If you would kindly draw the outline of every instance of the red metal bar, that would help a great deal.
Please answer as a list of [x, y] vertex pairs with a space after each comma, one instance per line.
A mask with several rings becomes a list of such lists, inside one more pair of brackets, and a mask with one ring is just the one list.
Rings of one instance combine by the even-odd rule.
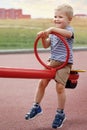
[[45, 79], [46, 78], [50, 78], [50, 79], [54, 78], [56, 71], [55, 69], [47, 70], [42, 70], [28, 69], [13, 68], [0, 68], [0, 77], [3, 78], [28, 78], [37, 79], [41, 78]]

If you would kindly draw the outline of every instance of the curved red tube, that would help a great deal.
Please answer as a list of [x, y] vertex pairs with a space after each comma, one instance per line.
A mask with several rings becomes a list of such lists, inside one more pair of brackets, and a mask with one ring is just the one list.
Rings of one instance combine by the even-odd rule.
[[[67, 43], [63, 36], [61, 36], [60, 34], [56, 33], [53, 32], [52, 34], [54, 34], [57, 36], [62, 40], [63, 43], [64, 43], [66, 50], [67, 53], [66, 60], [62, 65], [58, 66], [57, 68], [55, 68], [56, 70], [58, 70], [64, 67], [67, 63], [69, 58], [69, 54], [70, 54], [69, 47]], [[44, 67], [48, 69], [52, 69], [52, 67], [48, 66], [42, 61], [38, 54], [38, 56], [37, 45], [38, 45], [38, 41], [39, 41], [39, 39], [41, 38], [41, 35], [40, 36], [37, 36], [36, 40], [35, 40], [35, 43], [34, 43], [34, 52], [37, 59]], [[54, 68], [53, 69], [54, 69]]]

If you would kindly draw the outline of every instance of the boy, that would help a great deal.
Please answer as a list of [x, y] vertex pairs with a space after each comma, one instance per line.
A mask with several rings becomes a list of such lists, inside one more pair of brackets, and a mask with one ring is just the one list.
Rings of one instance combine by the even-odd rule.
[[[42, 33], [42, 43], [44, 48], [49, 48], [47, 47], [51, 46], [51, 56], [49, 60], [48, 65], [52, 67], [56, 67], [60, 65], [64, 62], [65, 62], [66, 56], [66, 50], [64, 45], [60, 39], [56, 36], [50, 33], [54, 32], [58, 33], [63, 36], [66, 40], [69, 46], [70, 50], [70, 56], [67, 65], [63, 68], [59, 70], [56, 73], [55, 78], [56, 84], [56, 88], [58, 104], [56, 114], [52, 124], [52, 128], [58, 128], [62, 127], [63, 123], [66, 118], [64, 111], [65, 104], [66, 98], [65, 87], [73, 62], [73, 57], [72, 46], [74, 38], [74, 35], [72, 27], [69, 25], [73, 17], [73, 11], [72, 6], [63, 4], [57, 7], [54, 12], [54, 21], [55, 27], [51, 27], [47, 29], [44, 31], [39, 32], [38, 35], [41, 35]], [[50, 80], [51, 79], [41, 79], [37, 88], [34, 100], [34, 103], [31, 110], [25, 115], [25, 119], [28, 120], [29, 118], [29, 120], [34, 118], [38, 115], [42, 113], [42, 110], [40, 104], [42, 99], [44, 95], [45, 89], [47, 86]]]

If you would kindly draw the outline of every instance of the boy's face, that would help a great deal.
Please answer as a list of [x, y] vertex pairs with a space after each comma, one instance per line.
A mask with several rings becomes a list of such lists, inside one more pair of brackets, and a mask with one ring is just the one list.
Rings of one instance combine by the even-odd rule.
[[63, 11], [57, 11], [57, 9], [54, 13], [54, 22], [56, 26], [56, 27], [64, 29], [64, 27], [65, 29], [67, 25], [68, 26], [70, 22], [70, 20], [69, 19]]

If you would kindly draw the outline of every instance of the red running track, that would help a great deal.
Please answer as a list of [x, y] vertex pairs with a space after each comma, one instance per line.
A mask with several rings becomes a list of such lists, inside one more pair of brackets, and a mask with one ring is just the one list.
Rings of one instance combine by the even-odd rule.
[[[52, 80], [48, 86], [46, 93], [41, 105], [43, 109], [43, 115], [39, 116], [34, 120], [30, 121], [25, 121], [24, 117], [29, 108], [31, 108], [35, 91], [38, 81], [38, 79], [8, 79], [1, 78], [0, 81], [0, 130], [52, 130], [51, 125], [52, 122], [54, 118], [57, 105], [56, 96], [55, 86], [55, 82]], [[80, 76], [77, 88], [72, 90], [68, 89], [66, 89], [67, 98], [65, 110], [67, 118], [67, 119], [63, 126], [60, 130], [86, 130], [87, 128], [87, 86], [86, 82], [87, 78], [87, 72], [83, 72], [85, 73], [80, 73]], [[14, 54], [12, 55], [0, 55], [0, 66], [8, 67], [33, 68], [37, 68], [37, 69], [42, 67], [38, 62], [34, 56], [34, 54]], [[74, 52], [74, 64], [73, 68], [78, 69], [83, 69], [87, 70], [87, 61], [86, 59], [87, 55], [87, 51], [77, 51], [79, 52]], [[44, 60], [46, 58], [44, 57], [48, 57], [46, 53], [40, 53]]]

